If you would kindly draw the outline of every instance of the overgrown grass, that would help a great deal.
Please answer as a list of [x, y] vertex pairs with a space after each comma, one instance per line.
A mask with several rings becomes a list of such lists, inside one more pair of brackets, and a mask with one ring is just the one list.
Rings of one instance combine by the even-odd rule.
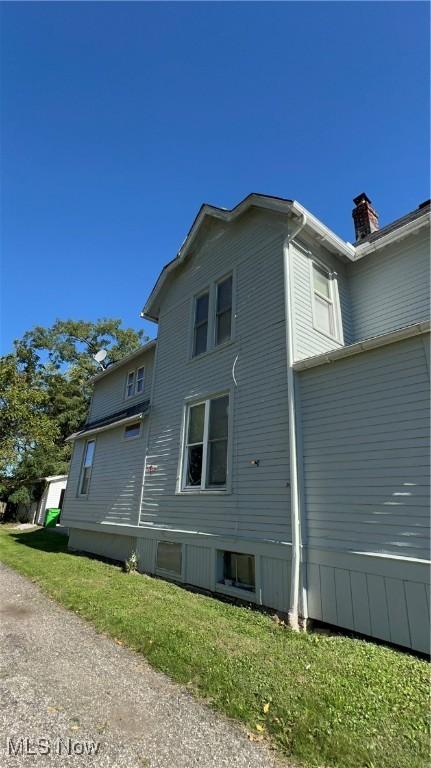
[[429, 765], [428, 732], [428, 703], [429, 669], [426, 661], [403, 652], [358, 639], [320, 634], [297, 634], [275, 623], [269, 616], [190, 592], [166, 582], [141, 575], [127, 575], [114, 565], [67, 552], [65, 538], [43, 531], [19, 533], [15, 530], [3, 529], [0, 533], [0, 559], [40, 585], [46, 593], [93, 623], [99, 631], [105, 632], [145, 655], [152, 665], [207, 699], [217, 709], [244, 722], [253, 734], [265, 734], [286, 755], [299, 764], [310, 767], [367, 768], [424, 768]]

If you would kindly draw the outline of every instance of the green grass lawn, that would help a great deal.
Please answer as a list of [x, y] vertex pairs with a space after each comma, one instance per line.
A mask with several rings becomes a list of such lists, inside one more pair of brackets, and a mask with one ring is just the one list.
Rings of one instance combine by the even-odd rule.
[[91, 622], [100, 631], [108, 634], [144, 655], [152, 665], [206, 699], [217, 709], [244, 722], [251, 733], [266, 735], [279, 750], [299, 765], [346, 768], [424, 768], [429, 765], [428, 733], [429, 669], [427, 662], [406, 653], [365, 641], [336, 635], [294, 633], [259, 612], [227, 604], [145, 575], [127, 575], [117, 566], [67, 552], [65, 538], [45, 531], [20, 532], [4, 527], [0, 532], [0, 560], [39, 584], [46, 593]]

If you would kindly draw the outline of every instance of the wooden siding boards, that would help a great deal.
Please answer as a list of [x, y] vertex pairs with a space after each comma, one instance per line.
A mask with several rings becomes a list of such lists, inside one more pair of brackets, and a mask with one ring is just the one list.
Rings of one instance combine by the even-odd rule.
[[[282, 245], [285, 232], [282, 225], [268, 224], [268, 217], [251, 212], [242, 220], [229, 226], [225, 234], [223, 225], [213, 227], [211, 235], [183, 266], [179, 275], [165, 290], [159, 325], [156, 377], [152, 407], [147, 465], [153, 470], [146, 472], [140, 522], [142, 526], [155, 526], [255, 540], [290, 541], [290, 509], [288, 431]], [[227, 493], [203, 494], [176, 494], [185, 398], [215, 394], [223, 391], [230, 391], [232, 415], [232, 484]], [[194, 294], [234, 269], [235, 307], [234, 338], [229, 345], [190, 360], [190, 338]], [[233, 382], [232, 371], [235, 360], [236, 387]], [[259, 467], [250, 463], [259, 459]]]
[[146, 440], [148, 422], [143, 419], [140, 437], [128, 440], [123, 439], [124, 427], [113, 428], [95, 435], [96, 443], [88, 497], [80, 497], [78, 492], [84, 447], [86, 443], [85, 437], [76, 441], [70, 466], [68, 488], [64, 503], [62, 521], [64, 525], [79, 526], [79, 522], [112, 523], [125, 526], [138, 524]]
[[[87, 421], [91, 422], [106, 417], [124, 408], [129, 407], [140, 401], [150, 398], [152, 381], [155, 349], [151, 348], [117, 369], [95, 382]], [[129, 371], [138, 369], [143, 366], [145, 367], [144, 382], [144, 391], [130, 398], [125, 398], [126, 378]]]
[[[429, 418], [428, 399], [429, 385], [421, 339], [413, 338], [405, 341], [303, 372], [299, 377], [302, 402], [305, 488], [308, 540], [310, 546], [334, 546], [428, 558], [429, 551]], [[365, 398], [362, 390], [366, 384], [367, 390]], [[409, 376], [413, 367], [415, 375]]]
[[[301, 372], [298, 378], [301, 396], [303, 457], [307, 538], [307, 575], [309, 616], [424, 652], [429, 650], [427, 591], [429, 576], [426, 561], [429, 556], [429, 379], [421, 338], [414, 337], [395, 344]], [[382, 553], [378, 558], [360, 553]]]
[[428, 318], [430, 301], [430, 270], [429, 257], [430, 247], [429, 232], [421, 232], [416, 235], [376, 251], [348, 266], [348, 272], [352, 311], [354, 341], [384, 333]]
[[353, 342], [352, 313], [350, 295], [347, 273], [347, 266], [323, 248], [308, 242], [303, 249], [294, 243], [291, 247], [291, 268], [293, 277], [294, 319], [294, 334], [295, 342], [294, 359], [299, 360], [316, 355], [343, 346], [342, 342], [331, 338], [313, 327], [311, 270], [310, 262], [314, 260], [324, 265], [337, 274], [337, 280], [344, 345]]

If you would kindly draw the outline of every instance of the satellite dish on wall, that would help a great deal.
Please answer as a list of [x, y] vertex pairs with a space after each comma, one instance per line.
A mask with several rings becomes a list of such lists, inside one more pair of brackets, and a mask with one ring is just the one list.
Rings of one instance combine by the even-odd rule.
[[103, 365], [103, 361], [104, 361], [108, 354], [107, 350], [103, 349], [102, 349], [93, 355], [93, 359], [98, 363], [100, 364], [103, 369], [106, 367]]

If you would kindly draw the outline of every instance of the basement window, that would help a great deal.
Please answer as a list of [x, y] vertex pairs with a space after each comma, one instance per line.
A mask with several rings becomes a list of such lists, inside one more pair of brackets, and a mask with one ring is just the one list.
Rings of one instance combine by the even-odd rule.
[[220, 583], [228, 587], [232, 587], [250, 592], [255, 592], [255, 556], [249, 554], [225, 551], [219, 552], [222, 557], [222, 578]]
[[182, 571], [182, 545], [178, 543], [166, 541], [158, 541], [157, 552], [156, 569], [168, 573], [175, 575], [180, 576]]

